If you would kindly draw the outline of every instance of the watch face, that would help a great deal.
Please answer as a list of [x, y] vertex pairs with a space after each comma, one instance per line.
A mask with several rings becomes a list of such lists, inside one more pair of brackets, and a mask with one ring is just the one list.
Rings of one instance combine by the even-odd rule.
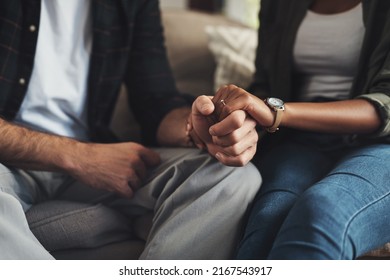
[[274, 107], [281, 107], [285, 104], [284, 103], [281, 99], [270, 97], [272, 98], [268, 98], [267, 100], [268, 104]]

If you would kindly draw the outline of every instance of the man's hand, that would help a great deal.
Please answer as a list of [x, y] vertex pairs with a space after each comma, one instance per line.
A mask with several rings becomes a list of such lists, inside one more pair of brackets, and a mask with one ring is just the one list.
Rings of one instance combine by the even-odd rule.
[[93, 188], [115, 192], [125, 197], [131, 198], [136, 190], [140, 187], [147, 173], [148, 168], [159, 164], [160, 158], [156, 152], [136, 143], [128, 142], [130, 143], [108, 144], [90, 144], [80, 143], [75, 150], [74, 161], [70, 166], [69, 173], [78, 180]]
[[233, 112], [225, 118], [218, 122], [219, 116], [215, 114], [215, 107], [210, 96], [200, 96], [193, 102], [192, 111], [189, 121], [189, 126], [190, 134], [193, 140], [198, 147], [205, 147], [211, 155], [215, 156], [219, 161], [226, 165], [235, 166], [242, 166], [248, 163], [253, 157], [256, 152], [256, 148], [258, 139], [258, 135], [255, 129], [257, 123], [243, 111], [239, 110]]
[[127, 197], [132, 197], [134, 191], [140, 187], [149, 167], [159, 164], [160, 158], [157, 153], [141, 145], [132, 142], [115, 144], [99, 144], [79, 142], [73, 139], [34, 131], [23, 127], [12, 124], [0, 118], [0, 135], [2, 135], [0, 143], [0, 162], [5, 165], [32, 170], [40, 170], [67, 173], [80, 181], [93, 188], [116, 192], [121, 195]]

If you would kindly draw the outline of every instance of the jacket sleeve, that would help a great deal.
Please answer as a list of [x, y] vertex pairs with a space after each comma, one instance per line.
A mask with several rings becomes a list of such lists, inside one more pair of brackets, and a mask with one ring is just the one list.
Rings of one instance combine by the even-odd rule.
[[[385, 59], [380, 68], [378, 74], [374, 75], [369, 87], [366, 91], [368, 93], [357, 96], [357, 98], [365, 99], [371, 102], [375, 107], [380, 116], [382, 123], [380, 129], [370, 136], [370, 138], [381, 138], [385, 137], [390, 139], [390, 49], [389, 51], [390, 44], [385, 44], [389, 47], [384, 48], [388, 54], [384, 55]], [[390, 40], [390, 32], [386, 32], [388, 33], [384, 41], [386, 42]]]
[[268, 14], [272, 12], [272, 7], [270, 7], [270, 1], [266, 0], [262, 0], [261, 7], [259, 13], [259, 18], [260, 26], [258, 32], [258, 43], [256, 51], [255, 67], [255, 71], [253, 81], [249, 87], [248, 91], [262, 99], [268, 96], [270, 91], [268, 79], [267, 72], [265, 68], [265, 63], [267, 59], [264, 54], [268, 53], [263, 49], [268, 46], [268, 42], [265, 41], [268, 36], [264, 33], [266, 32], [268, 23], [267, 18]]
[[133, 30], [132, 42], [125, 82], [128, 90], [130, 107], [134, 113], [136, 119], [140, 124], [142, 140], [144, 144], [151, 145], [156, 145], [156, 132], [160, 122], [167, 113], [172, 110], [179, 107], [190, 106], [193, 100], [192, 96], [181, 94], [177, 90], [174, 79], [168, 60], [164, 41], [164, 37], [159, 6], [159, 1], [155, 0], [139, 1], [139, 5]]
[[375, 132], [376, 133], [370, 136], [373, 137], [390, 137], [390, 96], [383, 93], [373, 93], [361, 95], [356, 98], [360, 98], [365, 99], [371, 102], [376, 108], [380, 116], [382, 123], [382, 124], [379, 130]]

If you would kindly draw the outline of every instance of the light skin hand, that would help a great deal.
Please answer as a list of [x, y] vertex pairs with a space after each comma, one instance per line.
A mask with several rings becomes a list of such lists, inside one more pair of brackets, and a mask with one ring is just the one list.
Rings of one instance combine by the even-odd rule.
[[85, 143], [74, 140], [70, 138], [47, 134], [35, 131], [9, 123], [4, 120], [0, 119], [0, 135], [2, 135], [0, 142], [0, 162], [5, 165], [23, 169], [60, 172], [67, 173], [80, 181], [93, 188], [115, 192], [125, 197], [131, 198], [135, 190], [141, 186], [141, 183], [145, 176], [147, 168], [156, 165], [160, 162], [160, 158], [157, 153], [136, 143], [102, 144]]
[[84, 183], [94, 188], [115, 192], [127, 198], [131, 198], [136, 190], [140, 188], [149, 168], [159, 164], [160, 158], [156, 152], [139, 144], [130, 142], [125, 143], [111, 144], [79, 144], [76, 150], [77, 156], [77, 160], [72, 163], [71, 168], [68, 168], [68, 172], [75, 178]]
[[242, 166], [248, 163], [253, 157], [256, 152], [256, 145], [258, 140], [258, 136], [255, 130], [256, 122], [243, 111], [238, 111], [219, 122], [215, 114], [215, 107], [210, 96], [199, 96], [192, 105], [192, 112], [190, 120], [191, 135], [194, 142], [200, 147], [206, 147], [209, 153], [217, 158], [221, 162], [226, 165], [233, 166]]

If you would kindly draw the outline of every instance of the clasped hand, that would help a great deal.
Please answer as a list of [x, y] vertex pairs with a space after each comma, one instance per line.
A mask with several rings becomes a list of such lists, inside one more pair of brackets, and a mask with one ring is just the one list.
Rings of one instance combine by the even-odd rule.
[[256, 152], [258, 137], [256, 130], [256, 123], [244, 110], [235, 110], [228, 115], [223, 117], [219, 114], [218, 106], [223, 106], [223, 104], [219, 104], [217, 100], [211, 96], [207, 96], [203, 95], [198, 97], [194, 102], [192, 106], [192, 111], [188, 121], [188, 132], [196, 146], [199, 148], [206, 149], [211, 155], [215, 157], [223, 164], [231, 166], [244, 166], [252, 159]]

